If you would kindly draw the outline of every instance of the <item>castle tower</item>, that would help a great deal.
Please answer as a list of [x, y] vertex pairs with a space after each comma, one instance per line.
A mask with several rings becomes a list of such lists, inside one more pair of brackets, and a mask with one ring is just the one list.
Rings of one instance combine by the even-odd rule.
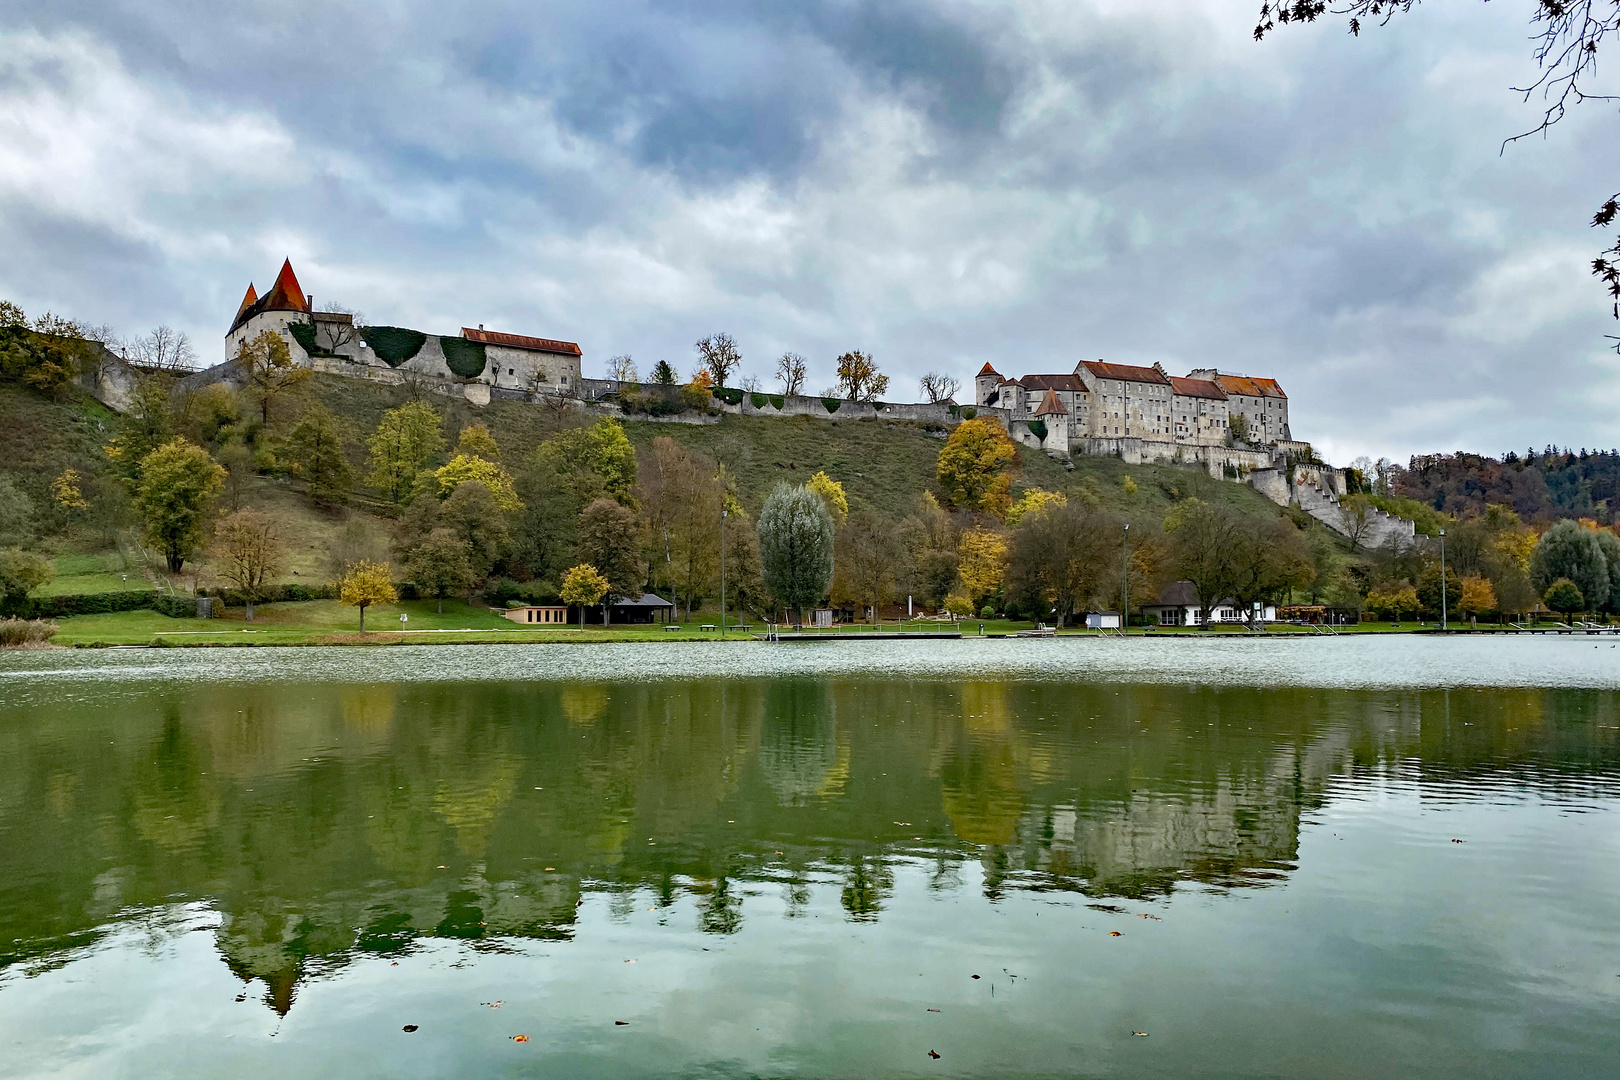
[[233, 358], [245, 342], [268, 330], [274, 331], [286, 338], [295, 358], [301, 358], [305, 355], [291, 336], [288, 326], [294, 322], [307, 320], [311, 314], [311, 302], [302, 289], [289, 260], [285, 260], [270, 290], [260, 297], [251, 283], [226, 335], [226, 359]]
[[1045, 424], [1046, 435], [1042, 442], [1043, 448], [1049, 452], [1055, 452], [1065, 457], [1069, 456], [1070, 428], [1070, 419], [1068, 411], [1059, 398], [1055, 390], [1049, 389], [1035, 413], [1035, 419]]
[[986, 362], [975, 378], [975, 403], [980, 406], [990, 406], [998, 403], [999, 389], [1004, 380], [988, 361]]

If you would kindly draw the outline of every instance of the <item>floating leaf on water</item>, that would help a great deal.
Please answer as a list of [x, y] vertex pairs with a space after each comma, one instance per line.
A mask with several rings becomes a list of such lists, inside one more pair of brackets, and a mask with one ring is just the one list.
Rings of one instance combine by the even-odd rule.
[[529, 1041], [530, 1037], [526, 1034], [518, 1034], [510, 1037], [512, 1041], [521, 1043]]
[[1118, 931], [1110, 931], [1108, 936], [1114, 937], [1118, 937], [1122, 936], [1122, 933]]
[[927, 1054], [933, 1059], [938, 1059], [942, 1056], [934, 1050], [930, 1049]]
[[556, 870], [553, 866], [548, 866], [543, 869], [548, 872]]
[[405, 1024], [402, 1029], [404, 1032], [409, 1033], [416, 1032], [419, 1028], [419, 1026], [415, 1024]]

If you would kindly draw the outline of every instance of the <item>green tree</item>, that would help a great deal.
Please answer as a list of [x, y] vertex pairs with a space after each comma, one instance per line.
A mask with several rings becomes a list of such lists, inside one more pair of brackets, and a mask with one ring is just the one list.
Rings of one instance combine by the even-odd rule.
[[397, 592], [391, 580], [389, 565], [360, 562], [349, 567], [340, 583], [339, 598], [344, 606], [356, 606], [359, 610], [359, 630], [364, 633], [365, 608], [372, 605], [398, 602]]
[[1236, 515], [1226, 507], [1209, 504], [1194, 497], [1176, 504], [1166, 516], [1165, 527], [1171, 542], [1172, 563], [1178, 576], [1192, 584], [1198, 599], [1200, 625], [1207, 624], [1213, 607], [1232, 596], [1238, 580], [1238, 570], [1231, 555], [1239, 542], [1239, 525]]
[[508, 519], [493, 495], [486, 486], [473, 482], [464, 482], [439, 506], [437, 516], [429, 522], [425, 533], [430, 535], [433, 528], [446, 527], [467, 543], [469, 554], [469, 569], [477, 580], [487, 577], [504, 555], [510, 542]]
[[[1436, 563], [1427, 567], [1420, 576], [1417, 586], [1417, 595], [1423, 611], [1427, 612], [1427, 617], [1439, 618], [1442, 612], [1440, 585], [1440, 566]], [[1462, 599], [1462, 586], [1457, 574], [1448, 565], [1445, 577], [1445, 611], [1451, 615], [1459, 612]]]
[[804, 486], [795, 487], [779, 483], [766, 501], [760, 515], [757, 528], [765, 586], [778, 601], [790, 611], [794, 624], [800, 623], [802, 610], [817, 603], [826, 595], [833, 576], [834, 530], [832, 519], [822, 498]]
[[[578, 606], [580, 610], [580, 625], [583, 630], [586, 607], [604, 601], [610, 590], [610, 583], [595, 567], [587, 563], [574, 566], [565, 575], [560, 591], [560, 595], [565, 604]], [[604, 608], [604, 625], [606, 622], [606, 612]]]
[[170, 572], [177, 572], [208, 533], [209, 517], [215, 502], [223, 487], [226, 472], [204, 450], [180, 436], [149, 453], [142, 461], [135, 501], [137, 511], [143, 520], [148, 539], [163, 552]]
[[512, 477], [497, 462], [459, 452], [450, 462], [435, 472], [441, 497], [446, 497], [466, 484], [470, 483], [481, 486], [488, 491], [502, 512], [522, 511], [522, 501], [518, 498]]
[[958, 507], [1004, 519], [1011, 507], [1010, 490], [1013, 477], [1019, 463], [1016, 446], [998, 422], [990, 419], [975, 419], [959, 423], [938, 455], [937, 477], [951, 499]]
[[608, 580], [612, 594], [639, 598], [646, 578], [646, 564], [641, 556], [640, 524], [634, 512], [611, 499], [599, 497], [581, 511], [579, 526], [579, 552]]
[[1074, 503], [1048, 503], [1040, 510], [1025, 515], [1011, 537], [1007, 591], [1024, 611], [1040, 614], [1055, 610], [1058, 626], [1063, 626], [1076, 612], [1100, 598], [1110, 609], [1120, 601], [1118, 595], [1103, 599], [1110, 568], [1121, 559], [1121, 522], [1115, 516]]
[[1579, 590], [1585, 603], [1589, 603], [1595, 609], [1603, 606], [1611, 593], [1608, 564], [1596, 532], [1573, 521], [1566, 520], [1555, 524], [1542, 535], [1531, 556], [1530, 575], [1532, 584], [1543, 597], [1555, 581], [1562, 578], [1570, 580]]
[[607, 417], [590, 426], [564, 432], [540, 444], [526, 462], [527, 467], [545, 472], [574, 496], [581, 508], [596, 498], [605, 496], [626, 505], [633, 504], [637, 473], [637, 454], [618, 420]]
[[412, 483], [418, 473], [445, 449], [441, 417], [427, 402], [415, 401], [388, 411], [383, 416], [377, 430], [368, 441], [369, 457], [367, 482], [396, 503], [403, 503], [413, 494]]
[[476, 422], [465, 427], [459, 432], [457, 454], [479, 457], [492, 462], [500, 462], [500, 451], [498, 445], [486, 425]]
[[1594, 607], [1601, 607], [1605, 612], [1613, 613], [1620, 612], [1620, 538], [1608, 530], [1596, 530], [1595, 536], [1604, 555], [1608, 576], [1609, 589], [1607, 596], [1602, 598], [1602, 603], [1594, 603]]
[[137, 484], [141, 463], [151, 451], [166, 443], [175, 436], [170, 379], [165, 375], [147, 375], [137, 382], [128, 407], [116, 423], [114, 436], [104, 449], [116, 473], [131, 485]]
[[222, 574], [245, 596], [245, 620], [253, 622], [255, 606], [271, 580], [283, 572], [287, 551], [273, 518], [252, 509], [242, 509], [221, 519], [215, 527], [215, 553]]
[[1581, 589], [1571, 579], [1560, 577], [1550, 584], [1543, 596], [1544, 601], [1551, 610], [1565, 615], [1568, 623], [1570, 613], [1586, 610], [1586, 600]]
[[412, 549], [407, 556], [406, 569], [412, 582], [424, 593], [436, 597], [438, 614], [442, 614], [444, 597], [470, 589], [475, 582], [472, 568], [473, 554], [471, 546], [465, 538], [444, 526], [431, 531], [421, 544]]
[[47, 559], [15, 547], [0, 548], [0, 609], [10, 609], [27, 597], [28, 593], [51, 580], [53, 573], [52, 565]]
[[693, 608], [712, 589], [718, 576], [718, 541], [724, 493], [715, 461], [688, 449], [666, 436], [655, 437], [639, 477], [638, 496], [646, 517], [647, 535], [653, 559], [652, 574], [673, 589], [675, 603], [684, 604], [689, 619]]
[[660, 360], [653, 367], [651, 373], [651, 379], [653, 383], [665, 386], [674, 386], [679, 382], [678, 374], [672, 366], [665, 360]]
[[839, 598], [870, 608], [874, 622], [881, 617], [881, 607], [893, 598], [901, 552], [894, 522], [870, 511], [859, 511], [849, 517], [837, 534], [835, 542], [835, 574], [832, 591]]
[[316, 404], [306, 409], [287, 437], [286, 456], [294, 472], [306, 481], [310, 497], [319, 504], [327, 506], [341, 505], [347, 502], [354, 480], [353, 470], [348, 459], [338, 421], [324, 405]]

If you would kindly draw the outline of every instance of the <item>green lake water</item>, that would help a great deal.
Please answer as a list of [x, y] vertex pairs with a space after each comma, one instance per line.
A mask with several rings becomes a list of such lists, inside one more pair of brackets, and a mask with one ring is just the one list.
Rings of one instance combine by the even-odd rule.
[[1076, 640], [244, 650], [101, 650], [0, 656], [0, 1077], [918, 1077], [1620, 1077], [1620, 652], [1601, 636], [1548, 639]]

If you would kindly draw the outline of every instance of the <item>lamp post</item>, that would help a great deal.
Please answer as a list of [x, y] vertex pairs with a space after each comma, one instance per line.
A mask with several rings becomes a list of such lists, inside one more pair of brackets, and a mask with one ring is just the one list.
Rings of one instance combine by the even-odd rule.
[[1123, 635], [1128, 629], [1129, 596], [1128, 573], [1128, 537], [1129, 523], [1125, 523], [1122, 532], [1122, 595], [1121, 628]]
[[725, 639], [726, 607], [725, 576], [725, 537], [724, 533], [725, 523], [728, 516], [728, 510], [723, 507], [721, 515], [720, 532], [720, 580], [721, 586], [720, 641]]
[[1442, 606], [1442, 631], [1447, 630], [1448, 626], [1447, 582], [1446, 577], [1444, 540], [1447, 532], [1442, 528], [1439, 532], [1440, 548], [1440, 583]]

